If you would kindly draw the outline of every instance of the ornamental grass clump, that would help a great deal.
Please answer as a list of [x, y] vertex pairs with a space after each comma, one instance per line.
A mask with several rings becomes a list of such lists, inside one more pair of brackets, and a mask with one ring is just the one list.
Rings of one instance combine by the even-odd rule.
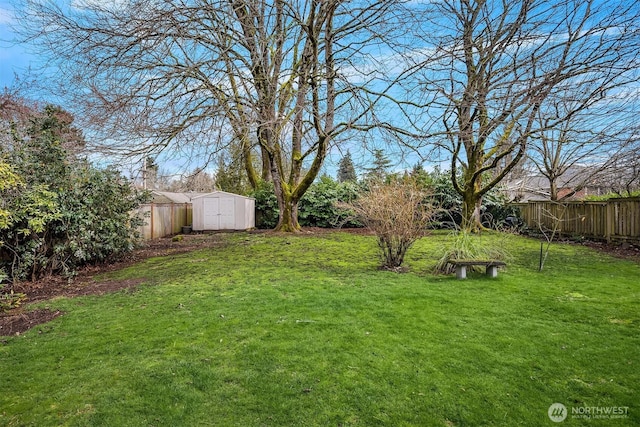
[[[454, 236], [451, 244], [444, 247], [441, 255], [434, 269], [436, 273], [449, 274], [455, 271], [455, 267], [448, 261], [459, 260], [498, 260], [503, 261], [508, 260], [510, 256], [508, 252], [503, 248], [505, 245], [488, 244], [482, 241], [482, 236], [462, 229], [454, 232]], [[509, 234], [505, 233], [502, 235], [506, 238]], [[472, 271], [476, 267], [470, 267]]]
[[376, 234], [383, 269], [399, 271], [409, 248], [419, 239], [425, 235], [435, 210], [432, 205], [429, 197], [429, 193], [410, 180], [402, 180], [385, 183], [374, 183], [369, 186], [369, 190], [355, 201], [348, 205], [364, 225], [372, 230]]

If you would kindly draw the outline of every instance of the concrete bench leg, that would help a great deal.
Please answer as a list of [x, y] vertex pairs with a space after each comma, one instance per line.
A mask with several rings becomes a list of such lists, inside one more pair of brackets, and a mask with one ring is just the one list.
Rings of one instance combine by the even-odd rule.
[[456, 278], [460, 280], [465, 279], [466, 279], [466, 266], [462, 265], [457, 265], [456, 268]]
[[498, 273], [498, 269], [497, 266], [487, 266], [486, 269], [486, 275], [489, 277], [493, 278], [497, 277]]

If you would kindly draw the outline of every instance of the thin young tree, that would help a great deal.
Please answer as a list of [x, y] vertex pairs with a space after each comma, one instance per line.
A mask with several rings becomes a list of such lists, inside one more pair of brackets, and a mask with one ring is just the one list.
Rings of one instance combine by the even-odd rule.
[[[175, 0], [113, 2], [83, 1], [42, 2], [38, 0], [19, 0], [20, 28], [25, 40], [36, 42], [45, 57], [55, 63], [71, 97], [82, 110], [75, 116], [86, 118], [98, 129], [110, 135], [99, 148], [141, 155], [153, 146], [154, 151], [200, 148], [210, 154], [235, 143], [240, 147], [249, 182], [254, 188], [261, 178], [273, 181], [280, 212], [277, 230], [295, 231], [300, 228], [297, 218], [298, 202], [317, 176], [329, 149], [341, 134], [365, 122], [380, 95], [365, 89], [369, 82], [380, 80], [379, 66], [359, 71], [360, 64], [373, 64], [372, 49], [379, 49], [387, 31], [401, 31], [400, 15], [392, 11], [404, 1], [392, 0], [344, 2], [339, 0]], [[262, 172], [256, 171], [253, 158], [261, 155]], [[144, 141], [142, 145], [132, 144], [132, 140]]]
[[[593, 89], [584, 93], [575, 92], [575, 103], [585, 108], [598, 89], [605, 91], [613, 84], [630, 79], [637, 68], [640, 9], [634, 1], [618, 0], [604, 2], [589, 0], [527, 0], [511, 2], [496, 0], [462, 1], [445, 0], [424, 3], [424, 32], [420, 37], [422, 48], [406, 58], [415, 71], [406, 83], [414, 98], [420, 93], [420, 103], [415, 102], [415, 125], [422, 123], [422, 130], [429, 140], [436, 140], [440, 149], [448, 152], [452, 184], [463, 200], [463, 227], [467, 230], [481, 230], [481, 198], [499, 183], [518, 164], [525, 154], [532, 135], [540, 131], [538, 118], [549, 99], [572, 86], [581, 86], [587, 83]], [[559, 126], [561, 118], [544, 126]]]

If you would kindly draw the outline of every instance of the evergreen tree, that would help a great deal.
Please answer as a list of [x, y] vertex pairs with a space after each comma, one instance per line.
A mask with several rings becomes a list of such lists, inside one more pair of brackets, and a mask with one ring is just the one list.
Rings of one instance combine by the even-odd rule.
[[237, 194], [246, 194], [251, 191], [251, 186], [249, 182], [245, 171], [243, 168], [243, 161], [238, 153], [232, 153], [218, 156], [218, 162], [215, 177], [215, 186], [222, 191]]
[[373, 166], [367, 169], [367, 177], [374, 180], [383, 181], [387, 177], [388, 173], [388, 169], [392, 162], [384, 153], [383, 149], [375, 149], [373, 153]]
[[338, 182], [342, 183], [345, 182], [357, 182], [357, 177], [354, 165], [349, 150], [346, 154], [339, 162], [339, 167], [337, 177]]
[[433, 182], [431, 177], [428, 172], [427, 173], [422, 164], [423, 163], [416, 163], [413, 167], [409, 175], [420, 188], [425, 189], [432, 186]]

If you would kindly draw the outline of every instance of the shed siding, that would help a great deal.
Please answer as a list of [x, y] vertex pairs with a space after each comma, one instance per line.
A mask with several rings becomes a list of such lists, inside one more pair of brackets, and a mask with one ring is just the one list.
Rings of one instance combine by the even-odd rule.
[[145, 240], [160, 238], [180, 232], [182, 227], [191, 224], [192, 218], [192, 206], [188, 203], [179, 204], [173, 203], [152, 203], [141, 205], [135, 212], [143, 217], [145, 223], [139, 229], [141, 237]]
[[238, 195], [222, 192], [215, 192], [194, 198], [192, 201], [193, 205], [193, 231], [221, 230], [243, 230], [255, 227], [255, 202], [253, 199]]

